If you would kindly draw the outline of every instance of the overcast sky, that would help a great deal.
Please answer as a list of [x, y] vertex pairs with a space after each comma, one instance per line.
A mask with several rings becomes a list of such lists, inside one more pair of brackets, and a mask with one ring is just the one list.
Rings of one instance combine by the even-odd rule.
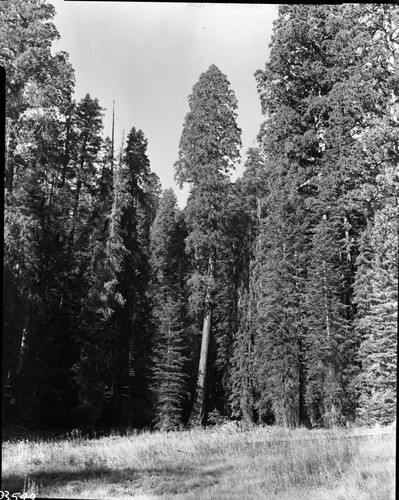
[[62, 39], [53, 46], [56, 51], [64, 50], [69, 53], [76, 80], [75, 97], [78, 101], [88, 93], [99, 100], [100, 105], [106, 109], [104, 118], [105, 134], [111, 136], [112, 103], [115, 99], [115, 124], [116, 150], [120, 146], [123, 129], [127, 135], [131, 128], [141, 129], [148, 140], [148, 154], [152, 169], [160, 178], [163, 188], [173, 187], [182, 208], [186, 204], [187, 188], [182, 191], [174, 184], [173, 164], [178, 158], [178, 146], [185, 116], [188, 111], [188, 97], [201, 74], [213, 63], [226, 75], [238, 100], [238, 124], [242, 130], [242, 162], [233, 178], [241, 175], [247, 149], [252, 146], [263, 120], [254, 74], [257, 69], [262, 69], [268, 59], [273, 20], [277, 17], [277, 6], [268, 4], [202, 4], [155, 2], [81, 1], [48, 0], [56, 7], [54, 22]]

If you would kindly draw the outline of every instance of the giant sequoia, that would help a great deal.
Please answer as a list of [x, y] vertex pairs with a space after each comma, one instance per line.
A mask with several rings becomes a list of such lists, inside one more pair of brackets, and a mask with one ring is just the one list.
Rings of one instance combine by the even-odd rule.
[[179, 158], [175, 165], [176, 177], [180, 184], [189, 183], [191, 189], [186, 211], [186, 217], [189, 234], [187, 240], [187, 248], [194, 260], [195, 268], [190, 279], [192, 307], [196, 314], [203, 318], [202, 338], [195, 403], [191, 419], [193, 423], [202, 423], [205, 416], [205, 386], [213, 311], [218, 305], [214, 300], [218, 284], [218, 265], [221, 231], [220, 225], [223, 208], [230, 185], [228, 174], [238, 159], [240, 144], [240, 131], [236, 123], [236, 113], [237, 101], [227, 79], [216, 66], [212, 65], [207, 71], [200, 76], [189, 99], [190, 111], [186, 116], [179, 147]]

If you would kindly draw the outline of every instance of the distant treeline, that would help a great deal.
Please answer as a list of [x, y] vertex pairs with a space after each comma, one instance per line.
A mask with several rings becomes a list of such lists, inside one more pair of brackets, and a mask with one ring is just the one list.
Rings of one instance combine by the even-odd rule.
[[165, 430], [231, 418], [258, 423], [275, 423], [288, 426], [329, 426], [354, 421], [361, 424], [387, 424], [395, 420], [398, 274], [399, 111], [399, 10], [392, 4], [281, 5], [274, 25], [269, 62], [254, 75], [265, 119], [254, 147], [248, 151], [244, 174], [234, 183], [229, 175], [240, 160], [241, 132], [237, 125], [237, 100], [227, 78], [214, 64], [199, 77], [190, 97], [175, 166], [175, 180], [191, 188], [186, 208], [180, 210], [173, 190], [162, 191], [158, 177], [151, 171], [145, 134], [134, 126], [116, 148], [112, 126], [111, 138], [103, 136], [103, 108], [89, 95], [77, 102], [74, 98], [74, 73], [66, 53], [51, 53], [51, 43], [59, 37], [52, 20], [55, 8], [44, 0], [6, 0], [0, 3], [0, 62], [6, 69], [6, 162], [3, 333], [3, 422], [31, 428], [82, 428], [126, 424], [139, 428], [150, 426]]

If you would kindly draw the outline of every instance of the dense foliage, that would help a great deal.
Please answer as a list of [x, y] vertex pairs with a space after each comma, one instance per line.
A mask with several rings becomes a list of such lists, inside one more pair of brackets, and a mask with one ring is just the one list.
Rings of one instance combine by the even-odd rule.
[[351, 421], [367, 424], [393, 422], [396, 414], [399, 152], [399, 12], [392, 4], [281, 5], [275, 22], [269, 61], [255, 76], [264, 117], [256, 146], [247, 152], [244, 174], [234, 183], [229, 175], [239, 162], [241, 143], [237, 122], [237, 100], [226, 76], [214, 65], [201, 74], [190, 95], [175, 167], [176, 180], [191, 187], [187, 205], [182, 211], [171, 188], [162, 192], [158, 177], [151, 171], [145, 134], [133, 126], [117, 153], [113, 137], [103, 137], [103, 107], [88, 94], [78, 102], [73, 98], [74, 73], [65, 52], [52, 54], [51, 45], [59, 36], [53, 22], [54, 8], [44, 0], [6, 0], [0, 3], [0, 64], [6, 68], [6, 130], [3, 364], [3, 416], [5, 423], [32, 427], [80, 427], [84, 429], [129, 423], [135, 427], [154, 426], [167, 431], [183, 425], [207, 424], [224, 417], [259, 423], [327, 427]]

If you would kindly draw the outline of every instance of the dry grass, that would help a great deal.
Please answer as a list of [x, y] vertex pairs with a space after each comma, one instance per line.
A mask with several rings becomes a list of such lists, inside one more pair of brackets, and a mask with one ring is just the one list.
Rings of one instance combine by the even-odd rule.
[[243, 431], [229, 426], [222, 428], [165, 433], [132, 433], [126, 436], [113, 436], [90, 440], [77, 437], [52, 442], [8, 441], [3, 444], [3, 472], [2, 491], [35, 493], [41, 497], [83, 498], [112, 498], [208, 500], [212, 499], [245, 500], [389, 500], [394, 498], [395, 458], [395, 434], [392, 428], [369, 432], [365, 429], [328, 431], [300, 429], [290, 432], [280, 428], [255, 428]]

